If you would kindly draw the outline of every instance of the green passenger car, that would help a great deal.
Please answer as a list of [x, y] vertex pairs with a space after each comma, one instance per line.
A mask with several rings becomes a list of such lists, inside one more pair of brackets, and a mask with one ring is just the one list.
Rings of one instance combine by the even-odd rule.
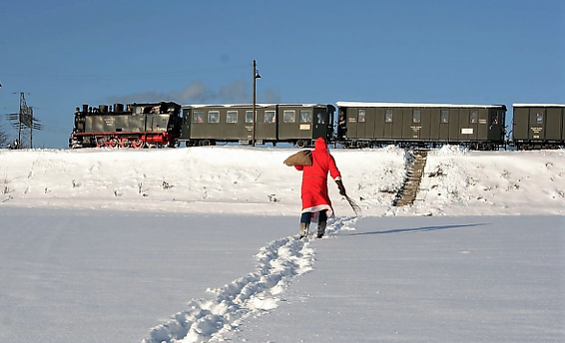
[[183, 142], [188, 146], [199, 146], [214, 145], [218, 143], [237, 143], [245, 145], [254, 143], [260, 145], [270, 143], [274, 145], [278, 143], [289, 143], [300, 147], [311, 146], [317, 137], [324, 137], [329, 141], [333, 136], [333, 116], [336, 108], [332, 105], [288, 104], [256, 104], [256, 120], [253, 114], [253, 107], [249, 104], [238, 104], [234, 105], [183, 105], [183, 121], [179, 142]]
[[446, 144], [458, 144], [467, 146], [474, 149], [489, 150], [497, 149], [504, 144], [506, 107], [502, 105], [464, 105], [442, 104], [386, 103], [338, 102], [338, 141], [347, 147], [371, 147], [392, 144], [403, 146], [434, 147]]
[[528, 149], [546, 149], [563, 147], [565, 144], [565, 104], [519, 104], [517, 103], [513, 105], [513, 133], [512, 142], [519, 150]]

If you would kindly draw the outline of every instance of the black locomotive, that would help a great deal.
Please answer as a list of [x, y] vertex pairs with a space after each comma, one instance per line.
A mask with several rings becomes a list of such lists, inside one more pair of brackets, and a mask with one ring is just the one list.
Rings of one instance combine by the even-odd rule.
[[113, 106], [101, 105], [96, 109], [83, 104], [82, 110], [76, 107], [73, 132], [68, 140], [70, 148], [101, 147], [143, 148], [147, 146], [152, 147], [173, 146], [180, 134], [181, 123], [180, 112], [180, 105], [170, 102], [163, 102], [159, 103], [131, 104], [125, 107], [121, 103]]
[[506, 139], [506, 105], [465, 105], [384, 103], [337, 102], [337, 118], [334, 122], [336, 106], [329, 104], [255, 104], [255, 114], [251, 104], [231, 105], [180, 105], [170, 102], [126, 105], [115, 104], [113, 108], [104, 105], [92, 109], [85, 105], [75, 113], [75, 126], [69, 141], [70, 148], [95, 147], [128, 147], [139, 148], [147, 146], [201, 146], [232, 142], [247, 145], [289, 143], [301, 148], [311, 146], [318, 137], [324, 137], [328, 142], [348, 148], [378, 147], [391, 144], [406, 147], [435, 147], [448, 144], [456, 144], [479, 150], [496, 150], [511, 142], [520, 149], [555, 148], [564, 146], [565, 118], [565, 105], [514, 104], [514, 137], [509, 143]]

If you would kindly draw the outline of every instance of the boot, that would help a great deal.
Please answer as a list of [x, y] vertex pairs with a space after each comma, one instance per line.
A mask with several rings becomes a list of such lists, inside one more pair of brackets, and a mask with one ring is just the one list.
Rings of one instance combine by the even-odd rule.
[[301, 221], [300, 226], [300, 240], [308, 235], [309, 227], [310, 223], [302, 223]]
[[322, 238], [325, 233], [325, 231], [327, 223], [324, 220], [323, 222], [319, 222], [317, 232], [317, 238]]

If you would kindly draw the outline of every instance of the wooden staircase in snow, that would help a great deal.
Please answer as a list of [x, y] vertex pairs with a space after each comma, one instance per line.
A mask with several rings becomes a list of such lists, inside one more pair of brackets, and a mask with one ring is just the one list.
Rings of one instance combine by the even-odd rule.
[[393, 202], [393, 206], [399, 207], [401, 206], [412, 205], [417, 195], [423, 175], [427, 158], [428, 150], [416, 150], [412, 151], [414, 159], [408, 169], [407, 176], [401, 189], [400, 189]]

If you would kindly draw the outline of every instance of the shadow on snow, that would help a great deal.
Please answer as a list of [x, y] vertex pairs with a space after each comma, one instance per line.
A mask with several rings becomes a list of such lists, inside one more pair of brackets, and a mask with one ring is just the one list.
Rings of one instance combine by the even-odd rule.
[[470, 227], [480, 226], [487, 225], [486, 223], [476, 223], [474, 224], [460, 224], [454, 225], [432, 226], [428, 226], [416, 228], [406, 228], [394, 229], [382, 231], [363, 232], [353, 233], [348, 233], [342, 235], [344, 236], [370, 235], [381, 234], [387, 234], [409, 232], [423, 232], [441, 230], [456, 229]]

